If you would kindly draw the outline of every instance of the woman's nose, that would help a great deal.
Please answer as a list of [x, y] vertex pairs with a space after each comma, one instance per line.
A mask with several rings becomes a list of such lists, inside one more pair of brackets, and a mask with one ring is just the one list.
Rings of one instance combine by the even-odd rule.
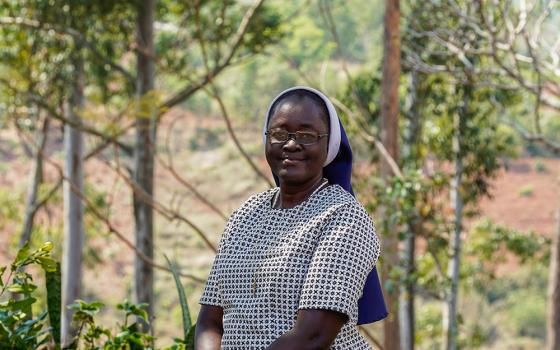
[[300, 146], [293, 138], [289, 138], [284, 144], [282, 148], [283, 148], [283, 150], [293, 151], [298, 149]]

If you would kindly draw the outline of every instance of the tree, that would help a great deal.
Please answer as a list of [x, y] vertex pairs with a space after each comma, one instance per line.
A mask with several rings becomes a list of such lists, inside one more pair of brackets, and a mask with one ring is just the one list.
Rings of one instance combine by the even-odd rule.
[[[400, 328], [402, 339], [402, 348], [409, 350], [414, 349], [415, 339], [415, 299], [416, 269], [415, 265], [416, 247], [416, 238], [421, 234], [422, 220], [421, 215], [414, 213], [406, 225], [406, 233], [403, 244], [401, 255], [404, 276], [400, 290], [399, 306]], [[403, 141], [403, 167], [413, 171], [422, 167], [423, 159], [420, 151], [419, 153], [422, 131], [421, 95], [419, 91], [422, 78], [417, 70], [414, 70], [410, 73], [407, 111], [403, 114], [407, 117], [407, 123], [406, 134]]]
[[[138, 3], [137, 14], [137, 85], [138, 107], [135, 125], [136, 135], [134, 150], [134, 180], [145, 193], [139, 194], [134, 190], [133, 194], [136, 248], [148, 257], [153, 259], [154, 253], [154, 233], [153, 210], [146, 195], [151, 198], [154, 194], [154, 157], [157, 127], [157, 116], [156, 105], [153, 100], [154, 93], [155, 77], [154, 25], [155, 9], [155, 0], [143, 0]], [[136, 303], [148, 303], [147, 310], [149, 317], [153, 317], [154, 302], [153, 293], [153, 267], [136, 256], [135, 261], [134, 296]]]
[[24, 244], [30, 240], [33, 227], [33, 221], [39, 207], [39, 202], [38, 195], [39, 187], [43, 180], [43, 153], [45, 149], [49, 127], [49, 117], [45, 116], [43, 120], [41, 128], [37, 133], [37, 148], [33, 153], [33, 162], [32, 169], [29, 175], [29, 184], [25, 207], [25, 212], [23, 222], [23, 226], [18, 247], [20, 248], [24, 246]]
[[[65, 175], [67, 179], [64, 183], [63, 189], [64, 199], [64, 240], [62, 274], [62, 344], [68, 344], [72, 342], [75, 331], [71, 326], [73, 312], [66, 307], [73, 303], [76, 299], [80, 299], [82, 294], [82, 268], [84, 237], [84, 207], [82, 201], [77, 192], [83, 192], [84, 184], [83, 162], [84, 138], [81, 130], [67, 124], [64, 129]], [[67, 118], [77, 124], [81, 123], [80, 115], [83, 111], [85, 106], [84, 88], [85, 82], [83, 53], [80, 45], [76, 45], [72, 57], [73, 76], [72, 93], [66, 109]]]
[[459, 110], [453, 116], [452, 124], [453, 128], [452, 146], [454, 170], [451, 183], [450, 202], [454, 213], [453, 217], [452, 232], [449, 246], [450, 248], [447, 275], [451, 286], [449, 291], [446, 296], [446, 303], [443, 309], [443, 322], [444, 340], [445, 348], [449, 350], [455, 350], [457, 347], [456, 341], [458, 334], [457, 311], [462, 245], [463, 220], [464, 200], [462, 192], [462, 188], [464, 173], [464, 148], [465, 126], [468, 118], [469, 106], [471, 102], [470, 94], [471, 86], [463, 88], [463, 100]]
[[[508, 1], [499, 1], [492, 4], [482, 1], [477, 1], [473, 4], [466, 2], [452, 1], [440, 3], [426, 0], [423, 4], [424, 9], [429, 12], [432, 20], [428, 30], [412, 30], [415, 38], [429, 40], [433, 45], [421, 54], [417, 54], [412, 45], [407, 59], [411, 64], [425, 72], [447, 72], [456, 81], [464, 84], [470, 81], [477, 87], [490, 87], [510, 91], [522, 90], [528, 93], [524, 99], [525, 104], [532, 105], [532, 115], [515, 113], [511, 105], [499, 104], [503, 112], [502, 122], [514, 128], [527, 143], [537, 143], [554, 155], [560, 153], [557, 136], [550, 132], [554, 122], [554, 114], [560, 110], [559, 98], [560, 98], [558, 47], [559, 41], [556, 28], [559, 4], [557, 1], [532, 1], [513, 4]], [[554, 299], [554, 292], [549, 292], [549, 324], [555, 324], [555, 317], [560, 311], [560, 307]], [[457, 35], [448, 30], [450, 22], [459, 24], [464, 30], [464, 34]], [[549, 339], [557, 339], [560, 327], [549, 327]], [[554, 291], [558, 278], [551, 273], [549, 290]], [[552, 259], [550, 271], [558, 271], [557, 260]], [[460, 66], [447, 64], [448, 61], [461, 62]], [[410, 22], [416, 22], [418, 17], [415, 12]]]
[[560, 327], [560, 303], [560, 209], [559, 209], [556, 216], [557, 224], [555, 235], [552, 241], [552, 249], [549, 274], [549, 284], [548, 297], [550, 305], [549, 306], [549, 312], [547, 316], [547, 350], [560, 350], [560, 335], [558, 330]]
[[[399, 154], [398, 145], [399, 90], [400, 72], [400, 13], [399, 0], [387, 0], [385, 5], [383, 71], [381, 83], [380, 114], [380, 138], [392, 159], [398, 159]], [[401, 345], [401, 337], [399, 329], [399, 314], [393, 310], [398, 310], [398, 288], [386, 289], [391, 269], [399, 265], [398, 238], [395, 234], [395, 227], [386, 227], [382, 236], [384, 259], [382, 266], [386, 300], [391, 313], [384, 323], [384, 348], [388, 350], [399, 349]], [[393, 177], [393, 170], [385, 159], [380, 163], [381, 176], [386, 179]]]

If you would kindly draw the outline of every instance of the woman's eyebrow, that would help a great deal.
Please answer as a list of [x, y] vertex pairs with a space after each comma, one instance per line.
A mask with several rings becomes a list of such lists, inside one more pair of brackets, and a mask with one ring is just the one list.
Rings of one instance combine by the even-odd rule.
[[[316, 127], [315, 125], [307, 123], [300, 123], [302, 124], [298, 124], [298, 128], [311, 129], [315, 129]], [[281, 123], [274, 125], [274, 123], [269, 124], [270, 128], [281, 128], [286, 126], [286, 123]]]

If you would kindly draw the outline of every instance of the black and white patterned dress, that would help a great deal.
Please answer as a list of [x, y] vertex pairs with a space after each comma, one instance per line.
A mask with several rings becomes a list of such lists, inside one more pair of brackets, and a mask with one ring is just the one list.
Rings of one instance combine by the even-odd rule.
[[264, 349], [283, 334], [292, 329], [295, 323], [298, 309], [325, 309], [337, 311], [347, 315], [350, 320], [343, 326], [330, 349], [352, 350], [372, 349], [359, 333], [356, 326], [358, 309], [357, 302], [361, 295], [365, 279], [377, 261], [380, 248], [373, 223], [366, 211], [353, 197], [338, 185], [331, 185], [313, 194], [304, 202], [290, 209], [272, 209], [271, 201], [280, 188], [272, 189], [253, 196], [231, 215], [225, 229], [200, 304], [221, 306], [224, 311], [221, 349]]

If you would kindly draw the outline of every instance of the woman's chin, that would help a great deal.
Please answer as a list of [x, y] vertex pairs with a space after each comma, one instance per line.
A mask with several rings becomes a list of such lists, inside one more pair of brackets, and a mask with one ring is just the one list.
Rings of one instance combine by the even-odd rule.
[[278, 173], [278, 178], [280, 179], [281, 183], [293, 185], [296, 184], [300, 184], [304, 182], [305, 182], [304, 176], [298, 172], [294, 171], [292, 170], [294, 169], [281, 169]]

